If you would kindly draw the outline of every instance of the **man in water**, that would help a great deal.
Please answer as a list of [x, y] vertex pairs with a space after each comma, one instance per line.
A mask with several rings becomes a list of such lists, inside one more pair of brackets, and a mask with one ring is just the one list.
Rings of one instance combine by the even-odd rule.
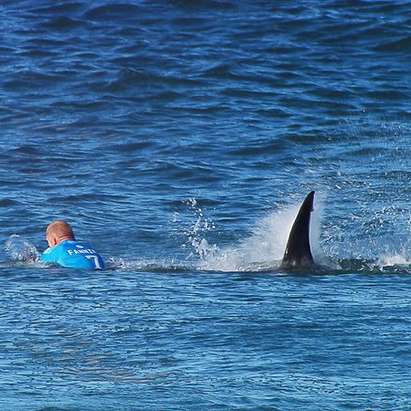
[[104, 269], [104, 262], [102, 258], [92, 247], [89, 243], [76, 241], [71, 227], [67, 222], [60, 220], [56, 220], [47, 226], [46, 237], [49, 246], [40, 257], [41, 261], [47, 263], [53, 263], [63, 267], [83, 269]]

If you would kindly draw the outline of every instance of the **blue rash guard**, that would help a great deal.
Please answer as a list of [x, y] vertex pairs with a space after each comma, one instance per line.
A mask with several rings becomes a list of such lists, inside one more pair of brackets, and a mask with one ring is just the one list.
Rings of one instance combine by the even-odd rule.
[[83, 269], [104, 269], [104, 262], [102, 258], [92, 247], [88, 242], [80, 242], [73, 240], [65, 240], [55, 246], [46, 249], [41, 256], [41, 261], [47, 263], [52, 263], [57, 264], [63, 267]]

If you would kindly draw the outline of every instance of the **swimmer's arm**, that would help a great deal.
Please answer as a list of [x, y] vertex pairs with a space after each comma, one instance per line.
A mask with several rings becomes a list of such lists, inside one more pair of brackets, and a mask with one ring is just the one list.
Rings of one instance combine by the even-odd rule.
[[48, 248], [41, 254], [40, 259], [41, 262], [50, 263], [55, 263], [57, 259], [55, 253], [53, 253], [53, 249], [52, 248]]

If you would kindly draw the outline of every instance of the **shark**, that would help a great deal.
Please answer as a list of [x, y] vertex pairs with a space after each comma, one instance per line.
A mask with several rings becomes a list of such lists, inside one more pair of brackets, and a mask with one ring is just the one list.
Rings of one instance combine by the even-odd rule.
[[314, 261], [311, 249], [310, 240], [310, 226], [311, 214], [313, 210], [315, 191], [311, 191], [305, 198], [300, 207], [297, 215], [293, 223], [287, 242], [286, 248], [281, 262], [280, 269], [288, 271], [307, 269], [309, 269], [317, 266]]

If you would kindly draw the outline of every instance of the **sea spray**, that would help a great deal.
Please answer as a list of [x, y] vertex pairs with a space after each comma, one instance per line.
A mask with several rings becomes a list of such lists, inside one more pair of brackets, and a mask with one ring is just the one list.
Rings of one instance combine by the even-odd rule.
[[39, 257], [39, 253], [36, 248], [31, 242], [16, 234], [12, 234], [8, 239], [5, 244], [5, 250], [10, 260], [20, 262], [34, 262], [38, 261]]
[[[249, 236], [235, 245], [220, 247], [214, 244], [209, 244], [207, 240], [199, 236], [200, 232], [195, 224], [192, 230], [192, 234], [189, 238], [197, 254], [200, 258], [197, 269], [206, 270], [229, 271], [257, 271], [278, 268], [284, 253], [289, 233], [294, 220], [299, 210], [300, 204], [296, 204], [274, 211], [257, 221]], [[312, 238], [314, 246], [314, 254], [322, 256], [320, 246], [320, 226], [321, 214], [314, 211], [314, 228]]]
[[[206, 233], [215, 229], [215, 226], [211, 219], [205, 217], [204, 213], [202, 209], [199, 205], [196, 199], [192, 198], [186, 202], [194, 213], [194, 222], [191, 227], [184, 231], [187, 239], [186, 246], [187, 244], [191, 245], [194, 251], [195, 255], [197, 255], [203, 260], [207, 258], [208, 256], [213, 255], [218, 251], [218, 247], [215, 245], [209, 244], [207, 240], [203, 237]], [[194, 255], [191, 253], [190, 257]]]

